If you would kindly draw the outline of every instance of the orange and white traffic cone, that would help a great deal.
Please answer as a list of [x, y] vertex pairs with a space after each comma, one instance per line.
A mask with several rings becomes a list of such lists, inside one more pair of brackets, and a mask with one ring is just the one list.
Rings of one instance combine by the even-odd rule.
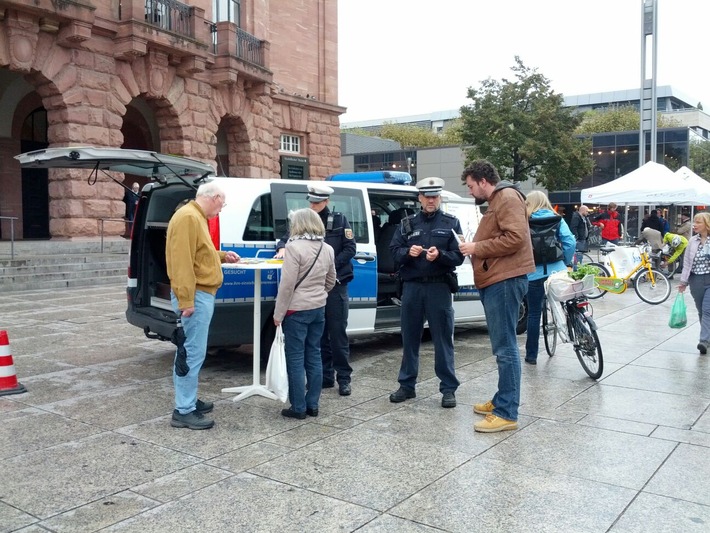
[[13, 359], [10, 350], [8, 336], [6, 331], [2, 330], [0, 333], [0, 396], [27, 392], [26, 388], [18, 382], [14, 367]]

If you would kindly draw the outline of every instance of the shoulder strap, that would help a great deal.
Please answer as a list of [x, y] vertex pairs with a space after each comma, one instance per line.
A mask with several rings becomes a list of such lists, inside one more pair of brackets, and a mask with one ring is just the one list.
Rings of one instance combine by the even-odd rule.
[[306, 272], [297, 282], [294, 287], [294, 291], [304, 280], [308, 275], [314, 266], [321, 252], [323, 245], [323, 241], [321, 241], [321, 245], [319, 248], [314, 260], [307, 271]]

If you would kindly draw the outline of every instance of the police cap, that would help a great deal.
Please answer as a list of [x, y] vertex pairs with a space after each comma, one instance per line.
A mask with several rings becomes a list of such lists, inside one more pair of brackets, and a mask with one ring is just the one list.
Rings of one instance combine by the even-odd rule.
[[420, 193], [426, 197], [430, 197], [439, 196], [445, 184], [444, 180], [442, 178], [434, 177], [429, 177], [421, 180], [417, 182], [416, 186]]
[[318, 203], [329, 199], [329, 197], [334, 191], [331, 187], [324, 185], [309, 185], [307, 199], [312, 203]]

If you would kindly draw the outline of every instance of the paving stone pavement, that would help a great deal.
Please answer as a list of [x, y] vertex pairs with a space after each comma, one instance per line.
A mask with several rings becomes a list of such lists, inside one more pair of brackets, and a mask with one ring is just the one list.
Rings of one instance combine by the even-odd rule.
[[461, 382], [456, 409], [441, 409], [431, 341], [423, 344], [416, 400], [390, 404], [388, 394], [395, 389], [401, 346], [398, 335], [378, 335], [352, 341], [353, 394], [341, 398], [333, 388], [323, 392], [319, 417], [299, 421], [280, 417], [281, 403], [255, 396], [236, 403], [220, 389], [251, 383], [251, 346], [211, 354], [201, 374], [200, 397], [215, 402], [215, 428], [206, 432], [171, 428], [168, 420], [172, 409], [171, 344], [147, 339], [125, 320], [125, 290], [114, 285], [94, 288], [5, 292], [0, 296], [0, 329], [8, 332], [16, 373], [28, 393], [0, 397], [0, 532], [179, 532], [183, 531], [423, 533], [428, 532], [709, 532], [710, 520], [710, 356], [697, 355], [699, 326], [688, 295], [690, 325], [679, 331], [667, 327], [673, 296], [661, 306], [646, 305], [631, 291], [592, 302], [606, 361], [604, 375], [596, 382], [587, 377], [567, 344], [551, 359], [542, 351], [537, 367], [523, 364], [520, 430], [496, 434], [475, 434], [472, 425], [481, 418], [472, 412], [471, 404], [492, 398], [498, 377], [485, 328], [457, 329], [455, 337], [457, 373]]

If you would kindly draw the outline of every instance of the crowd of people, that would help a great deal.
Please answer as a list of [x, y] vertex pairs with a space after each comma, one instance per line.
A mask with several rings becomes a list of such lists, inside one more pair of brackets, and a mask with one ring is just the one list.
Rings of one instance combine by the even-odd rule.
[[[458, 290], [455, 268], [470, 260], [486, 318], [492, 351], [496, 359], [498, 374], [497, 390], [492, 398], [473, 405], [474, 412], [485, 416], [473, 426], [475, 431], [489, 433], [516, 429], [520, 402], [521, 362], [516, 332], [521, 302], [527, 296], [528, 312], [524, 362], [535, 366], [538, 357], [541, 315], [545, 305], [545, 282], [551, 274], [574, 267], [589, 248], [589, 235], [594, 224], [601, 228], [603, 241], [617, 244], [623, 236], [616, 204], [612, 203], [594, 217], [583, 204], [572, 214], [570, 225], [540, 190], [524, 194], [517, 185], [501, 179], [496, 168], [489, 161], [477, 160], [465, 169], [461, 178], [477, 204], [489, 204], [470, 243], [463, 241], [459, 219], [440, 210], [444, 179], [427, 177], [416, 184], [421, 211], [403, 218], [389, 245], [402, 280], [401, 303], [402, 357], [398, 376], [399, 388], [388, 396], [390, 401], [397, 404], [416, 397], [420, 345], [425, 321], [429, 327], [434, 347], [434, 370], [438, 379], [442, 408], [456, 408], [456, 391], [459, 385], [455, 370], [453, 293]], [[348, 284], [353, 278], [352, 259], [357, 251], [350, 223], [342, 213], [329, 210], [330, 187], [315, 183], [308, 186], [308, 207], [290, 213], [288, 233], [279, 240], [276, 257], [284, 259], [273, 319], [284, 330], [289, 406], [280, 412], [285, 418], [303, 419], [318, 416], [322, 389], [338, 386], [338, 395], [349, 396], [352, 392], [348, 335]], [[216, 292], [223, 280], [221, 262], [239, 262], [237, 253], [214, 250], [206, 222], [220, 212], [226, 201], [224, 191], [213, 182], [200, 185], [195, 199], [177, 210], [168, 225], [166, 251], [167, 268], [171, 284], [171, 302], [184, 331], [184, 342], [176, 351], [173, 377], [176, 401], [170, 424], [177, 428], [210, 429], [215, 422], [206, 416], [214, 405], [197, 398], [198, 376], [206, 355], [208, 333]], [[682, 276], [678, 288], [681, 293], [689, 286], [702, 326], [697, 350], [706, 355], [710, 345], [710, 213], [697, 213], [691, 223], [688, 214], [681, 215], [681, 223], [672, 234], [657, 211], [652, 210], [642, 226], [642, 236], [655, 250], [667, 245], [674, 250], [667, 261], [683, 260]], [[535, 238], [541, 226], [555, 234], [553, 255], [546, 255]]]

